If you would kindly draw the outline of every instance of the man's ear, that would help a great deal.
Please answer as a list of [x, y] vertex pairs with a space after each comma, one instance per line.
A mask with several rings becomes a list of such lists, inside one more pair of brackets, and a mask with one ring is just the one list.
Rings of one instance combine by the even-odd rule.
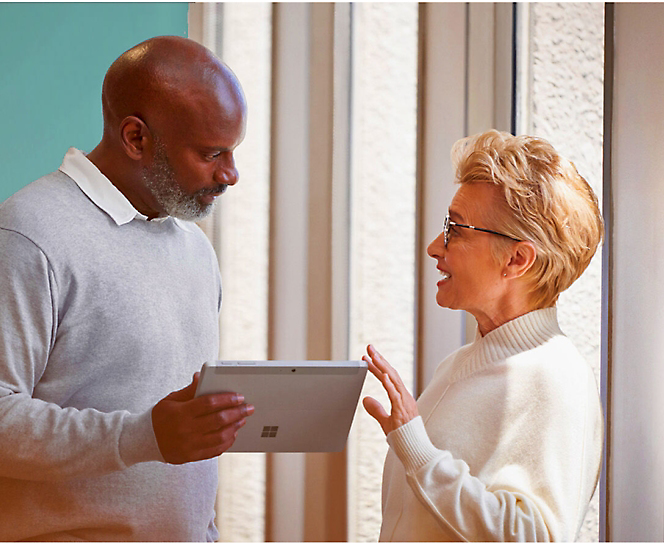
[[134, 160], [140, 160], [144, 154], [146, 145], [151, 135], [148, 127], [139, 117], [133, 116], [128, 116], [122, 120], [120, 127], [120, 136], [121, 144], [127, 155]]
[[514, 244], [509, 254], [510, 257], [503, 271], [504, 277], [511, 278], [522, 277], [533, 265], [537, 255], [537, 250], [534, 244], [529, 241], [521, 241]]

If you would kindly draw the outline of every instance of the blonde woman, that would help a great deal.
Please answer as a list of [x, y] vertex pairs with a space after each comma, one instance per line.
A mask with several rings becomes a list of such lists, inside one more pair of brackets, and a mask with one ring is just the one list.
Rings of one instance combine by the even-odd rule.
[[571, 540], [576, 537], [597, 482], [601, 460], [603, 419], [596, 381], [590, 367], [559, 328], [555, 307], [558, 296], [584, 272], [603, 237], [603, 224], [594, 192], [573, 166], [542, 139], [491, 131], [457, 142], [452, 151], [459, 188], [450, 205], [442, 233], [427, 247], [441, 274], [436, 297], [439, 306], [471, 312], [478, 324], [475, 340], [444, 359], [417, 402], [405, 388], [399, 376], [372, 345], [365, 357], [373, 374], [382, 382], [392, 405], [389, 415], [374, 398], [364, 398], [365, 409], [382, 425], [390, 447], [383, 474], [383, 520], [380, 539], [403, 541], [526, 541]]

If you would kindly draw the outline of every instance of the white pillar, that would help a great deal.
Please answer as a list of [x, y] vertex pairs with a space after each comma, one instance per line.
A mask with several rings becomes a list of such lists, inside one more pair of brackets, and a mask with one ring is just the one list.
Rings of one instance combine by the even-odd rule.
[[608, 493], [609, 539], [621, 541], [664, 541], [664, 376], [664, 181], [664, 35], [662, 31], [664, 4], [617, 3], [614, 7], [613, 83], [610, 184], [610, 219], [608, 244], [612, 260], [609, 272], [610, 319], [609, 340], [610, 386]]

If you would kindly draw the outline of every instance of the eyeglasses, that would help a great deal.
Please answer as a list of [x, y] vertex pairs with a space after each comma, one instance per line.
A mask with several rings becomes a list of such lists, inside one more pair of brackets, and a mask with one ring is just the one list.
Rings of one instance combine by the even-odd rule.
[[519, 242], [522, 241], [509, 235], [491, 230], [473, 226], [458, 223], [451, 220], [448, 213], [445, 218], [443, 229], [444, 239], [444, 245], [447, 249], [449, 239], [449, 235], [450, 227], [452, 226], [474, 230], [497, 235]]

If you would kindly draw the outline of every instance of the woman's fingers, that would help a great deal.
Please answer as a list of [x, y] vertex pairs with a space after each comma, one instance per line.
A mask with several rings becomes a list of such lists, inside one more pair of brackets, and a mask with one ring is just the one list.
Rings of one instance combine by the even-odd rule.
[[367, 363], [369, 371], [382, 383], [387, 379], [389, 379], [389, 375], [378, 367], [369, 357], [363, 356], [363, 360]]
[[371, 397], [365, 397], [363, 400], [363, 404], [368, 414], [370, 415], [378, 421], [386, 435], [391, 431], [390, 422], [390, 417], [380, 403], [375, 399]]
[[416, 401], [405, 386], [398, 373], [373, 346], [369, 345], [367, 349], [368, 356], [363, 356], [363, 360], [367, 362], [368, 368], [373, 375], [380, 381], [386, 391], [391, 404], [391, 412], [389, 416], [378, 402], [372, 398], [366, 398], [364, 402], [365, 407], [370, 414], [378, 420], [386, 434], [408, 422], [418, 416], [418, 411]]
[[[385, 389], [392, 404], [392, 408], [399, 407], [402, 402], [401, 396], [409, 393], [400, 378], [397, 372], [381, 357], [383, 363], [377, 363], [374, 358], [375, 354], [379, 354], [374, 348], [372, 358], [368, 359], [365, 355], [363, 358], [367, 363], [369, 369], [373, 375], [377, 377]], [[388, 367], [391, 371], [387, 371]]]
[[381, 368], [385, 370], [389, 369], [393, 369], [386, 359], [382, 355], [372, 344], [367, 346], [367, 352], [371, 357]]
[[383, 372], [390, 376], [395, 385], [400, 389], [406, 389], [398, 373], [377, 350], [373, 345], [368, 345], [367, 351], [376, 367]]

